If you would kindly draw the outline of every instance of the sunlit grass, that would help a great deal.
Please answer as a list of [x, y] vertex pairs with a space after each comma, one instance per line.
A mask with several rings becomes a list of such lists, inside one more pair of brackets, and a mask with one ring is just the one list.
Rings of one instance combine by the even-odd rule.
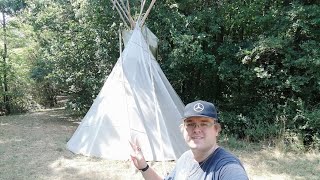
[[[66, 143], [73, 133], [78, 125], [72, 117], [65, 115], [63, 109], [50, 110], [23, 115], [19, 115], [4, 117], [0, 117], [0, 179], [44, 179], [48, 180], [65, 179], [71, 180], [86, 179], [99, 180], [99, 179], [126, 180], [135, 180], [142, 179], [141, 175], [132, 165], [130, 161], [110, 161], [92, 157], [87, 157], [73, 154], [66, 149]], [[262, 144], [252, 144], [237, 140], [233, 138], [220, 137], [220, 145], [237, 155], [242, 161], [251, 180], [262, 180], [275, 179], [280, 180], [305, 179], [316, 180], [320, 179], [320, 154], [317, 152], [308, 152], [310, 153], [283, 151], [281, 148], [266, 146]], [[160, 174], [165, 174], [173, 168], [175, 162], [149, 162], [151, 166], [157, 170]]]

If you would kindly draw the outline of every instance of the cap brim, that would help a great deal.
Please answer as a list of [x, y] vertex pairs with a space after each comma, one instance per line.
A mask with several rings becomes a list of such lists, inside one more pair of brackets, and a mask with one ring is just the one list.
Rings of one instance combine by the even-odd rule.
[[205, 117], [213, 119], [217, 121], [218, 123], [218, 119], [217, 118], [209, 117], [211, 116], [199, 115], [194, 115], [192, 116], [184, 117], [180, 120], [186, 121], [185, 120], [191, 117]]

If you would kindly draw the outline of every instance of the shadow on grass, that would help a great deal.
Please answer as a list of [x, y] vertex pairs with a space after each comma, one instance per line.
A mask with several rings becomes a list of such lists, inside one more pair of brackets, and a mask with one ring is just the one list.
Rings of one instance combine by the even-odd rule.
[[88, 180], [92, 179], [113, 179], [117, 180], [128, 179], [141, 179], [140, 174], [135, 174], [130, 166], [129, 162], [113, 162], [97, 158], [91, 158], [79, 155], [75, 155], [66, 149], [66, 144], [78, 126], [81, 119], [68, 114], [62, 107], [57, 109], [50, 109], [21, 115], [4, 116], [0, 117], [0, 173], [1, 171], [0, 179], [26, 179], [24, 180], [43, 179], [49, 180], [64, 179], [73, 180], [84, 179]]

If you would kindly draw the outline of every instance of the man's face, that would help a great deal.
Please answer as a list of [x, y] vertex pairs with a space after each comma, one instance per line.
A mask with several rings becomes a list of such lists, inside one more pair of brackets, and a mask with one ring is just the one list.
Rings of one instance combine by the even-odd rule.
[[211, 149], [212, 147], [216, 145], [217, 137], [219, 132], [215, 125], [215, 120], [211, 118], [203, 117], [188, 117], [184, 122], [184, 128], [183, 133], [185, 140], [189, 147], [193, 150], [203, 151], [207, 151]]

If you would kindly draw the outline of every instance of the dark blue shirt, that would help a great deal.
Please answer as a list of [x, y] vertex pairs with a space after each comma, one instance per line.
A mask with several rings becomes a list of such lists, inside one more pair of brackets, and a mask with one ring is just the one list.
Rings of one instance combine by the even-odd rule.
[[244, 168], [241, 163], [239, 159], [232, 154], [228, 152], [223, 148], [219, 147], [205, 160], [199, 163], [200, 162], [195, 161], [193, 154], [190, 150], [184, 153], [177, 161], [176, 165], [174, 169], [164, 180], [187, 180], [185, 179], [195, 180], [248, 180], [248, 177]]

